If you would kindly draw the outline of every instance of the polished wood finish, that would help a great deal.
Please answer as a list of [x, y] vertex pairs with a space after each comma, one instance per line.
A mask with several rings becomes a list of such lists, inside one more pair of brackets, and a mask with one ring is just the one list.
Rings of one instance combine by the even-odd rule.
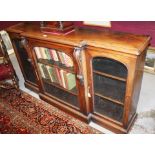
[[[144, 62], [147, 48], [149, 44], [150, 38], [149, 36], [129, 34], [119, 32], [101, 31], [89, 29], [78, 29], [73, 32], [66, 35], [43, 34], [41, 31], [39, 26], [30, 24], [21, 23], [7, 29], [8, 33], [10, 34], [11, 38], [19, 36], [26, 39], [27, 43], [26, 49], [29, 55], [32, 60], [32, 65], [37, 78], [40, 97], [44, 100], [57, 107], [84, 121], [88, 122], [91, 120], [117, 133], [127, 133], [130, 129], [137, 115], [136, 110], [140, 91], [143, 72]], [[73, 61], [75, 70], [71, 71], [77, 75], [76, 80], [77, 89], [78, 93], [77, 94], [78, 100], [80, 104], [79, 108], [76, 108], [63, 101], [52, 96], [45, 92], [44, 87], [43, 81], [37, 64], [38, 62], [33, 48], [38, 46], [41, 47], [52, 48], [63, 51], [71, 57]], [[120, 81], [125, 84], [125, 96], [123, 102], [100, 93], [95, 92], [93, 75], [96, 74], [102, 77], [106, 77], [108, 79], [115, 80], [115, 84]], [[95, 57], [106, 58], [116, 61], [126, 68], [127, 72], [127, 78], [117, 76], [96, 70], [93, 69], [92, 62]], [[112, 103], [117, 106], [120, 106], [123, 110], [122, 121], [118, 121], [103, 114], [96, 112], [94, 107], [95, 101], [95, 96], [102, 98]], [[18, 61], [20, 63], [20, 59], [17, 54]], [[102, 84], [101, 88], [105, 86]], [[21, 68], [23, 66], [20, 64]]]
[[33, 38], [60, 43], [74, 46], [78, 46], [80, 42], [84, 40], [87, 44], [89, 46], [91, 46], [97, 48], [103, 48], [130, 54], [137, 55], [141, 54], [147, 45], [150, 38], [151, 37], [149, 37], [145, 35], [139, 35], [129, 34], [121, 32], [116, 32], [102, 31], [96, 30], [80, 29], [67, 35], [53, 35], [55, 34], [44, 35], [41, 31], [39, 26], [37, 25], [27, 24], [21, 23], [19, 24], [11, 27], [6, 30], [9, 32], [14, 32], [19, 33], [26, 37]]

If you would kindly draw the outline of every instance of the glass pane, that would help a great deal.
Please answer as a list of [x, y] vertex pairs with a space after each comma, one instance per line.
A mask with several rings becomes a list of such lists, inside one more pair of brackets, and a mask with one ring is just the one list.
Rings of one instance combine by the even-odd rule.
[[124, 101], [125, 94], [126, 84], [125, 82], [109, 78], [104, 76], [100, 76], [99, 74], [94, 73], [94, 89], [95, 93], [98, 93], [104, 96], [109, 97], [113, 99], [117, 100], [123, 103]]
[[94, 70], [93, 74], [94, 94], [94, 112], [101, 114], [118, 121], [122, 121], [123, 113], [123, 107], [125, 96], [126, 87], [127, 69], [124, 65], [119, 62], [116, 61], [111, 59], [99, 57], [93, 59], [93, 70]]
[[110, 59], [101, 57], [97, 57], [93, 59], [93, 70], [99, 71], [102, 72], [115, 76], [123, 78], [126, 78], [127, 76], [127, 71], [126, 67], [117, 61]]
[[[50, 84], [45, 81], [47, 80], [43, 80], [43, 83], [45, 92], [46, 92], [50, 94], [55, 97], [57, 97], [57, 98], [62, 100], [63, 101], [67, 102], [67, 103], [76, 107], [79, 107], [79, 105], [78, 101], [77, 96], [72, 94], [57, 87], [53, 85], [50, 85]], [[74, 89], [73, 91], [75, 91]]]
[[35, 47], [34, 50], [36, 54], [38, 61], [41, 63], [54, 65], [64, 69], [67, 69], [71, 71], [74, 71], [73, 62], [71, 58], [66, 54], [64, 52], [53, 49], [46, 48], [42, 47]]
[[18, 54], [20, 58], [26, 77], [26, 81], [27, 80], [31, 82], [36, 84], [37, 83], [36, 76], [34, 72], [34, 70], [31, 64], [32, 63], [28, 61], [28, 57], [29, 58], [27, 53], [25, 49], [22, 45], [20, 40], [19, 39], [15, 39], [14, 42], [17, 49]]
[[45, 48], [41, 47], [35, 47], [34, 49], [35, 51], [38, 63], [38, 67], [40, 72], [41, 77], [42, 76], [44, 90], [47, 94], [48, 93], [53, 96], [74, 106], [79, 107], [77, 96], [77, 92], [76, 81], [74, 70], [73, 63], [72, 59], [66, 54], [63, 52], [57, 51], [59, 50]]
[[112, 102], [97, 96], [95, 96], [94, 103], [94, 111], [100, 114], [107, 116], [120, 122], [122, 121], [123, 113], [123, 107], [120, 105], [116, 104]]

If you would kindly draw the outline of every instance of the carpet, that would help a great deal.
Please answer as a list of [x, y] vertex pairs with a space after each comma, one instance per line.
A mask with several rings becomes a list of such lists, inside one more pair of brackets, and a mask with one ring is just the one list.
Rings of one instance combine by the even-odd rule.
[[21, 94], [15, 89], [5, 90], [7, 89], [0, 89], [0, 133], [3, 134], [99, 134], [100, 132], [86, 124], [64, 112], [43, 101], [39, 100], [28, 94], [22, 91], [20, 91], [22, 95], [18, 95]]

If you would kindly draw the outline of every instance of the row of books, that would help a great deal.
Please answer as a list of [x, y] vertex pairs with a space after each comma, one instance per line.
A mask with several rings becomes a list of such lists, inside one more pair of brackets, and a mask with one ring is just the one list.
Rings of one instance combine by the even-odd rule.
[[44, 79], [49, 79], [50, 81], [58, 84], [64, 88], [70, 90], [74, 88], [76, 86], [75, 75], [71, 73], [65, 71], [61, 69], [55, 68], [57, 67], [52, 67], [39, 63], [38, 63], [41, 74]]
[[59, 62], [67, 67], [73, 67], [73, 62], [71, 58], [66, 54], [64, 52], [56, 51], [55, 49], [51, 49], [42, 47], [36, 47], [34, 48], [37, 58], [40, 59], [52, 60], [58, 62]]

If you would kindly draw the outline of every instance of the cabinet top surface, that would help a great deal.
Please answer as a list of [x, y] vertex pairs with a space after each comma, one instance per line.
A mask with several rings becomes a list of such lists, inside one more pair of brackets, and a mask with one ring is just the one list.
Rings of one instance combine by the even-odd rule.
[[79, 29], [72, 32], [66, 35], [60, 34], [62, 35], [52, 34], [48, 34], [42, 33], [39, 26], [37, 25], [27, 24], [22, 23], [9, 27], [6, 31], [20, 34], [22, 36], [37, 39], [56, 42], [73, 46], [79, 46], [80, 42], [85, 41], [88, 46], [103, 48], [116, 51], [120, 51], [125, 53], [137, 55], [140, 55], [149, 43], [150, 37], [145, 35], [136, 35], [127, 33], [119, 32], [102, 31], [89, 29]]

